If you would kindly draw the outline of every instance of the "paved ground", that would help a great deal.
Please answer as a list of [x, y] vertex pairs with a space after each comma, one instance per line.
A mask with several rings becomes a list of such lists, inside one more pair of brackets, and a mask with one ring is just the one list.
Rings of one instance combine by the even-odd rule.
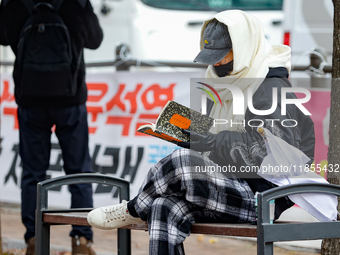
[[[201, 235], [193, 235], [186, 239], [184, 244], [187, 255], [227, 254], [256, 255], [256, 243], [253, 241], [231, 238]], [[9, 254], [18, 255], [24, 255], [24, 244], [23, 239], [24, 227], [21, 222], [20, 217], [20, 211], [17, 205], [1, 203], [1, 223], [3, 243], [4, 248]], [[51, 255], [69, 255], [71, 242], [68, 234], [70, 230], [70, 226], [52, 226], [51, 231]], [[93, 247], [98, 255], [112, 255], [117, 254], [116, 249], [116, 231], [107, 231], [94, 229], [94, 242]], [[148, 255], [148, 233], [143, 231], [132, 231], [132, 255]], [[295, 248], [287, 249], [275, 246], [274, 255], [295, 255], [319, 254], [317, 250], [313, 249], [303, 250]]]

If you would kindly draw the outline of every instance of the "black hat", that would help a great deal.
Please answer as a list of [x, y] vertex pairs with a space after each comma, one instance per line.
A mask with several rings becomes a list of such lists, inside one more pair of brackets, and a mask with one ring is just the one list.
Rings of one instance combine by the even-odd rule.
[[229, 52], [232, 48], [232, 44], [229, 32], [228, 33], [228, 28], [225, 24], [221, 23], [214, 19], [209, 22], [205, 28], [203, 38], [203, 43], [204, 47], [196, 57], [193, 62], [198, 62], [210, 65], [217, 63], [223, 59]]

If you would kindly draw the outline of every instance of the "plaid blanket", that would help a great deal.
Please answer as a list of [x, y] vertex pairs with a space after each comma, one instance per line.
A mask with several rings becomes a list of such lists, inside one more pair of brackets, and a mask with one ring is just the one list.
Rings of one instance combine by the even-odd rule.
[[218, 166], [207, 157], [200, 154], [194, 151], [185, 149], [176, 150], [176, 151], [161, 160], [151, 168], [139, 191], [137, 196], [134, 200], [134, 207], [140, 218], [148, 222], [150, 241], [150, 254], [168, 254], [172, 255], [176, 254], [184, 254], [183, 243], [186, 237], [190, 235], [191, 225], [196, 222], [246, 222], [255, 218], [255, 207], [254, 194], [246, 182], [231, 175], [227, 177], [226, 175], [216, 170]]

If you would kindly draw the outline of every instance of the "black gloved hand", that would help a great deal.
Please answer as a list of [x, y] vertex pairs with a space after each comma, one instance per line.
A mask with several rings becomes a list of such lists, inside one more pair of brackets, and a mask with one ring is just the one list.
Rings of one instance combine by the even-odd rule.
[[188, 130], [183, 129], [183, 133], [184, 133], [190, 136], [190, 141], [188, 142], [179, 142], [178, 145], [184, 148], [186, 148], [201, 152], [208, 151], [212, 151], [214, 148], [217, 135], [212, 133], [208, 132], [205, 134], [201, 134], [194, 131]]

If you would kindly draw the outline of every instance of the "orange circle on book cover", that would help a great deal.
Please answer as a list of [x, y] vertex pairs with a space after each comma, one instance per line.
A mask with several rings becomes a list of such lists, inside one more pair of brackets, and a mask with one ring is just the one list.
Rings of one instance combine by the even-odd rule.
[[190, 127], [191, 121], [191, 120], [182, 116], [178, 114], [174, 114], [171, 118], [169, 122], [171, 124], [184, 129], [188, 129]]

